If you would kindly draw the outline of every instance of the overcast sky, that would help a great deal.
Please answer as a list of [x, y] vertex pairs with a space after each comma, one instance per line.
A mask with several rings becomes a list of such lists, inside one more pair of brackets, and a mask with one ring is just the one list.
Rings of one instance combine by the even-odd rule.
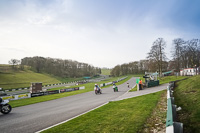
[[200, 39], [200, 1], [196, 0], [111, 0], [0, 0], [0, 64], [8, 64], [9, 59], [20, 59], [27, 57], [39, 56], [75, 60], [81, 62], [88, 63], [96, 67], [106, 67], [111, 68], [119, 64], [128, 63], [132, 61], [138, 61], [147, 57], [147, 53], [149, 52], [153, 42], [158, 38], [163, 37], [167, 44], [166, 51], [167, 57], [171, 58], [170, 52], [172, 49], [172, 40], [176, 38], [182, 38], [186, 40], [196, 38]]

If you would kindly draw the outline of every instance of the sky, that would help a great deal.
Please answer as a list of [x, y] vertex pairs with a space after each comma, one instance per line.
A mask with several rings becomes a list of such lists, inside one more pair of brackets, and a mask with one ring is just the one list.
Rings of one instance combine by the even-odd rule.
[[112, 68], [117, 65], [134, 61], [138, 61], [146, 58], [154, 41], [159, 38], [163, 38], [166, 42], [166, 46], [165, 51], [168, 58], [171, 59], [172, 44], [172, 40], [176, 38], [183, 38], [184, 40], [188, 40], [196, 38], [200, 40], [200, 1], [196, 0], [119, 0], [0, 0], [0, 64], [8, 64], [8, 61], [12, 59], [17, 59], [19, 60], [25, 57], [29, 57], [38, 56], [72, 60], [80, 62], [87, 63], [96, 67], [103, 67]]

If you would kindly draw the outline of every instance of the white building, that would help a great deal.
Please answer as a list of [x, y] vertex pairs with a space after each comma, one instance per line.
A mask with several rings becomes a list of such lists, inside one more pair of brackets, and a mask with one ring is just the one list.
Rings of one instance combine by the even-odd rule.
[[189, 68], [181, 70], [180, 71], [180, 75], [183, 76], [192, 76], [198, 74], [199, 70], [199, 68]]

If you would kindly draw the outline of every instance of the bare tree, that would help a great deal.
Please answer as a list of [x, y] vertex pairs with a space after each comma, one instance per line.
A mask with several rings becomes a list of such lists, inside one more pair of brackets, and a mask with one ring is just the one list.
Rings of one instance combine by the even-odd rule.
[[21, 61], [16, 59], [11, 59], [8, 63], [13, 66], [11, 67], [14, 69], [16, 69], [16, 67], [20, 62]]
[[175, 39], [173, 41], [173, 47], [172, 56], [175, 62], [176, 66], [176, 71], [179, 72], [180, 71], [181, 63], [181, 58], [183, 51], [183, 46], [185, 43], [185, 41], [183, 39], [179, 38]]
[[187, 48], [188, 63], [189, 68], [190, 67], [194, 67], [195, 65], [199, 66], [199, 46], [200, 48], [199, 44], [200, 46], [199, 39], [193, 39], [189, 41], [187, 41], [187, 45], [188, 49]]
[[153, 44], [149, 53], [148, 52], [148, 57], [146, 57], [150, 60], [152, 60], [152, 62], [155, 62], [158, 69], [159, 74], [160, 76], [162, 75], [163, 61], [165, 61], [167, 58], [164, 51], [166, 46], [166, 43], [163, 38], [158, 38]]

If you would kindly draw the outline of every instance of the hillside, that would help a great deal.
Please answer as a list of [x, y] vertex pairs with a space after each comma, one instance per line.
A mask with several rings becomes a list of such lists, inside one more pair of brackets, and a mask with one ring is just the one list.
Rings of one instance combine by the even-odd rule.
[[102, 68], [101, 70], [101, 74], [104, 75], [110, 75], [111, 69]]
[[9, 89], [13, 88], [17, 88], [30, 87], [30, 83], [33, 82], [42, 82], [43, 84], [43, 85], [56, 83], [60, 83], [62, 81], [60, 81], [56, 78], [52, 76], [47, 74], [37, 73], [36, 73], [32, 71], [27, 68], [26, 67], [24, 71], [17, 70], [17, 71], [12, 70], [10, 65], [0, 65], [0, 88]]
[[181, 111], [177, 112], [178, 114], [178, 120], [183, 123], [184, 131], [186, 133], [199, 133], [200, 131], [200, 76], [198, 75], [199, 76], [194, 76], [182, 81], [177, 82], [176, 85], [174, 92], [175, 102], [175, 103], [179, 108], [179, 105], [182, 109]]

